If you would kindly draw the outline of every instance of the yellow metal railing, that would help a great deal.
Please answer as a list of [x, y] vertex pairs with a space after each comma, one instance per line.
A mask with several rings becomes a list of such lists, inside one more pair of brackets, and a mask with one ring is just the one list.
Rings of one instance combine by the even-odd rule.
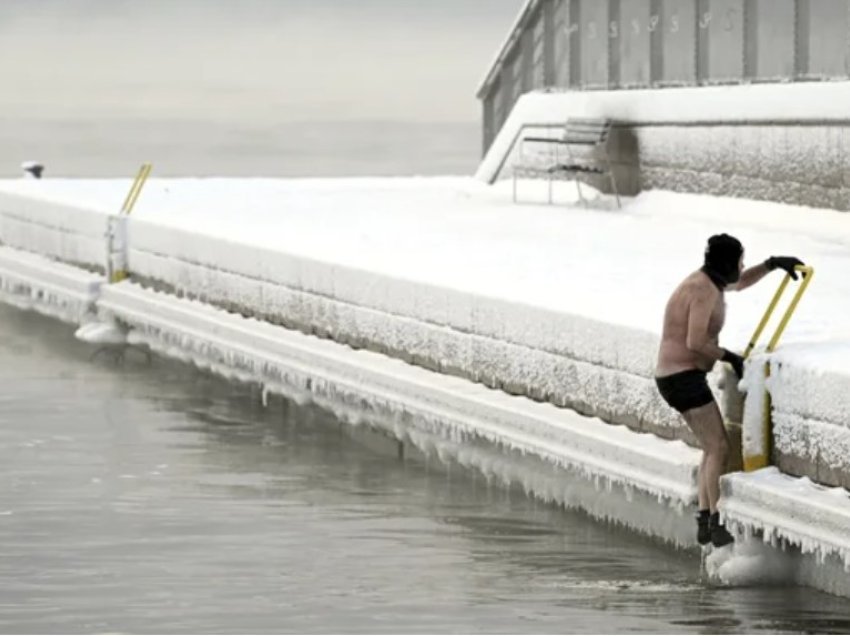
[[128, 215], [132, 212], [133, 208], [146, 181], [150, 174], [152, 167], [152, 163], [144, 163], [140, 168], [128, 193], [121, 208], [121, 213]]
[[[745, 453], [743, 459], [744, 470], [748, 472], [769, 466], [771, 455], [772, 433], [771, 400], [769, 391], [764, 390], [764, 406], [762, 428], [762, 453], [749, 455]], [[783, 315], [766, 348], [767, 353], [773, 352], [814, 275], [814, 270], [811, 266], [797, 265], [794, 270], [801, 273], [802, 277], [801, 283]], [[743, 355], [745, 359], [751, 354], [785, 291], [791, 278], [791, 274], [786, 274], [779, 286], [755, 331]], [[770, 363], [765, 361], [765, 378], [770, 377]]]
[[107, 237], [107, 275], [110, 283], [116, 283], [126, 279], [129, 275], [127, 268], [127, 231], [126, 226], [127, 218], [131, 213], [152, 170], [152, 163], [144, 163], [140, 168], [124, 201], [118, 214], [110, 216]]

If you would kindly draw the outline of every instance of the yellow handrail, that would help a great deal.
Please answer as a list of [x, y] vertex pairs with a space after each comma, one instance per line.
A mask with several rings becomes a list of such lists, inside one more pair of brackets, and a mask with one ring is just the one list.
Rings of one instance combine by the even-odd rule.
[[110, 216], [107, 237], [107, 274], [110, 283], [116, 283], [128, 278], [126, 249], [126, 218], [132, 211], [144, 185], [152, 170], [152, 164], [145, 162], [140, 168], [124, 201], [118, 214]]
[[152, 163], [144, 163], [141, 167], [127, 195], [121, 208], [121, 213], [128, 215], [132, 212], [139, 195], [152, 169]]
[[[814, 270], [811, 266], [797, 265], [794, 270], [802, 274], [802, 282], [781, 320], [769, 342], [767, 351], [771, 352], [775, 349], [803, 294], [806, 290], [814, 274]], [[790, 274], [786, 273], [748, 344], [742, 357], [747, 358], [756, 346], [757, 342], [770, 319], [791, 278]]]
[[[770, 464], [772, 435], [772, 419], [771, 415], [772, 405], [770, 394], [765, 388], [764, 394], [763, 417], [761, 434], [763, 454], [744, 456], [743, 461], [744, 470], [749, 472], [763, 468]], [[773, 352], [814, 275], [814, 270], [811, 266], [797, 265], [794, 270], [802, 274], [802, 281], [778, 325], [767, 346], [767, 353]], [[768, 322], [791, 278], [791, 274], [786, 274], [753, 335], [744, 354], [745, 359], [753, 351], [760, 336]], [[770, 363], [765, 361], [765, 379], [770, 376]]]
[[[796, 292], [767, 347], [767, 352], [773, 352], [798, 305], [801, 298], [809, 285], [814, 274], [814, 269], [809, 266], [805, 266], [797, 265], [794, 270], [802, 273], [802, 281]], [[791, 275], [787, 274], [783, 282], [787, 285]]]

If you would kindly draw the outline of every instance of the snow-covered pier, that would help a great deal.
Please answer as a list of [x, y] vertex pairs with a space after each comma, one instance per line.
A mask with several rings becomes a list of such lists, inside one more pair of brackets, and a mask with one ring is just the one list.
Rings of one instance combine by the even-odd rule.
[[[700, 265], [705, 237], [720, 230], [738, 235], [746, 246], [750, 265], [772, 254], [793, 253], [817, 268], [817, 278], [770, 362], [778, 466], [805, 477], [794, 480], [772, 468], [753, 475], [735, 474], [725, 478], [725, 515], [743, 531], [796, 551], [793, 578], [837, 593], [850, 594], [845, 568], [850, 558], [850, 503], [845, 488], [850, 482], [850, 327], [850, 223], [844, 213], [703, 196], [649, 192], [614, 211], [601, 199], [595, 207], [513, 205], [508, 189], [462, 178], [410, 179], [263, 180], [152, 180], [128, 222], [127, 252], [130, 279], [108, 285], [103, 278], [107, 218], [117, 210], [130, 184], [125, 180], [6, 181], [0, 184], [0, 286], [3, 300], [77, 323], [103, 323], [88, 335], [106, 333], [235, 378], [262, 384], [265, 392], [318, 402], [354, 424], [367, 425], [423, 450], [465, 463], [501, 479], [523, 483], [529, 491], [681, 545], [690, 545], [698, 451], [686, 444], [688, 432], [657, 395], [651, 380], [661, 316], [667, 295], [680, 278]], [[779, 280], [778, 275], [739, 295], [732, 294], [723, 345], [742, 350]], [[534, 199], [537, 184], [522, 184]]]

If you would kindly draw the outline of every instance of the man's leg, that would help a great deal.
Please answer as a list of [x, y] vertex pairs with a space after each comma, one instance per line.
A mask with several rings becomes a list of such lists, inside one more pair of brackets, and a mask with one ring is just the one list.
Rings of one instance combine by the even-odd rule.
[[703, 452], [698, 472], [698, 504], [700, 510], [710, 510], [710, 505], [707, 484], [705, 477], [706, 471], [706, 463], [707, 453]]
[[717, 504], [719, 497], [719, 477], [725, 473], [730, 450], [730, 444], [717, 403], [713, 401], [708, 404], [685, 412], [683, 416], [703, 448], [703, 454], [698, 477], [699, 503], [702, 510], [707, 507], [710, 511], [710, 525], [711, 539], [715, 546], [725, 545], [732, 542], [732, 538], [719, 522], [717, 511]]
[[716, 512], [719, 495], [719, 478], [725, 471], [726, 465], [730, 450], [730, 444], [717, 403], [713, 401], [708, 404], [685, 412], [683, 416], [700, 443], [704, 453], [700, 468], [700, 491], [704, 490], [707, 501], [703, 501], [701, 496], [700, 507], [707, 503], [711, 513]]
[[696, 519], [697, 521], [697, 541], [699, 545], [705, 545], [711, 542], [709, 501], [708, 496], [707, 483], [705, 477], [706, 453], [703, 451], [697, 476], [698, 484], [698, 511]]

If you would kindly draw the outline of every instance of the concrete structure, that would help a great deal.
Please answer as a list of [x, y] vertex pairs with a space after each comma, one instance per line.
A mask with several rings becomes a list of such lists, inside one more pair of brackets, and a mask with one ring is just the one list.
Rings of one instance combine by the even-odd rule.
[[850, 3], [845, 0], [528, 0], [479, 88], [478, 96], [483, 106], [485, 152], [521, 94], [532, 90], [546, 88], [584, 90], [706, 85], [735, 83], [847, 79], [850, 75], [850, 17]]
[[[139, 345], [232, 378], [263, 385], [263, 393], [316, 402], [348, 421], [384, 432], [403, 454], [412, 447], [521, 485], [541, 498], [583, 508], [598, 518], [616, 520], [644, 533], [682, 545], [690, 544], [698, 452], [679, 441], [688, 437], [680, 419], [661, 403], [650, 378], [657, 337], [639, 329], [528, 305], [439, 284], [286, 251], [137, 215], [129, 220], [130, 280], [107, 284], [103, 272], [105, 229], [111, 206], [70, 200], [49, 189], [62, 182], [48, 179], [29, 197], [0, 190], [0, 300], [67, 320], [101, 332], [93, 341], [104, 344], [103, 329], [119, 333], [118, 344]], [[755, 480], [739, 473], [724, 479], [728, 519], [750, 535], [760, 531], [768, 542], [789, 544], [797, 566], [788, 579], [849, 596], [844, 565], [850, 563], [850, 545], [844, 532], [850, 512], [844, 489], [828, 490], [805, 479], [793, 480], [773, 470]], [[825, 375], [817, 369], [802, 392], [774, 405], [807, 422], [780, 421], [777, 449], [799, 463], [808, 478], [836, 484], [850, 474], [845, 402], [816, 399], [821, 395], [848, 395], [846, 373], [824, 383]], [[837, 456], [819, 453], [812, 462], [808, 446], [781, 436], [809, 426]], [[114, 201], [126, 183], [80, 183], [82, 199]], [[208, 216], [212, 183], [206, 184], [196, 205]], [[170, 197], [194, 180], [158, 185]], [[614, 426], [580, 416], [569, 409], [601, 417]], [[486, 229], [490, 216], [482, 213], [480, 229]], [[801, 403], [818, 407], [812, 411], [801, 411]], [[351, 201], [351, 192], [341, 192], [340, 200]], [[461, 208], [474, 203], [461, 196]], [[328, 225], [315, 219], [323, 233]]]
[[[815, 80], [848, 80], [850, 53], [850, 2], [843, 0], [528, 0], [479, 88], [483, 109], [483, 141], [485, 158], [521, 97], [534, 91], [581, 94], [620, 92], [627, 101], [635, 89], [652, 89], [654, 101], [662, 105], [672, 88], [799, 82]], [[736, 196], [846, 210], [850, 208], [845, 174], [849, 117], [823, 119], [816, 111], [804, 116], [795, 111], [770, 117], [744, 116], [733, 105], [719, 115], [672, 121], [662, 116], [633, 117], [597, 109], [597, 115], [615, 118], [612, 155], [619, 166], [618, 182], [626, 195], [653, 188]], [[548, 125], [563, 123], [563, 118], [546, 119]], [[677, 153], [667, 152], [672, 144]]]

